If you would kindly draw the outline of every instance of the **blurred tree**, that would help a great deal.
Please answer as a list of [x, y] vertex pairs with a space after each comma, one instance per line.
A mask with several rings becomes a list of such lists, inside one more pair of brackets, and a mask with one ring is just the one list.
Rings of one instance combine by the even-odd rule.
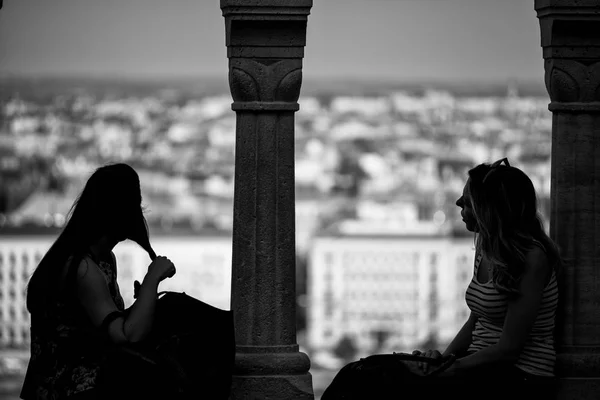
[[334, 355], [344, 360], [345, 363], [352, 361], [356, 356], [358, 350], [356, 345], [353, 339], [347, 335], [342, 337], [333, 350]]
[[356, 147], [356, 145], [349, 145], [340, 150], [340, 157], [339, 162], [335, 170], [335, 181], [332, 190], [333, 194], [342, 194], [350, 198], [356, 198], [359, 196], [363, 183], [369, 176], [359, 163], [360, 152]]
[[386, 330], [381, 329], [371, 332], [374, 337], [376, 342], [374, 352], [379, 354], [382, 350], [387, 339], [390, 335], [390, 332]]
[[335, 193], [342, 193], [351, 198], [356, 198], [360, 193], [361, 186], [367, 175], [359, 164], [357, 160], [346, 155], [342, 155], [340, 162], [335, 172], [336, 172], [335, 182], [332, 191]]
[[40, 189], [45, 190], [63, 193], [68, 183], [66, 179], [53, 167], [53, 161], [37, 156], [33, 156], [27, 158], [17, 157], [16, 162], [16, 168], [6, 168], [0, 170], [0, 213], [5, 214], [9, 214], [17, 209], [33, 194]]
[[53, 170], [54, 171], [49, 172], [47, 179], [47, 188], [46, 188], [49, 192], [64, 193], [67, 186], [68, 182], [64, 177], [60, 175], [57, 171]]
[[377, 142], [373, 140], [369, 140], [362, 138], [357, 138], [352, 141], [352, 142], [355, 147], [359, 152], [364, 153], [377, 152]]

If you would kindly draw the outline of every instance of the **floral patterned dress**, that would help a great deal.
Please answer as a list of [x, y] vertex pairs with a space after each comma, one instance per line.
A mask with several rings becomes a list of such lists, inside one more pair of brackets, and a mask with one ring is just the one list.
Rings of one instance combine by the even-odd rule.
[[[82, 306], [71, 301], [60, 301], [43, 315], [32, 315], [31, 336], [31, 355], [20, 397], [25, 400], [59, 400], [95, 388], [101, 363], [105, 353], [102, 349], [107, 340], [106, 336], [93, 326]], [[116, 264], [95, 260], [104, 274], [113, 300], [120, 311], [124, 311], [124, 303], [116, 279]]]

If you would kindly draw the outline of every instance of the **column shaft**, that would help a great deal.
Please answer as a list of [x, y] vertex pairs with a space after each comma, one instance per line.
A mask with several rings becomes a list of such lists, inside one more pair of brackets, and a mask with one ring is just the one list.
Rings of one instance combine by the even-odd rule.
[[236, 314], [236, 323], [240, 328], [237, 343], [243, 346], [296, 345], [295, 316], [295, 292], [294, 167], [293, 114], [259, 113], [240, 111], [237, 118], [236, 151], [234, 238], [233, 261], [232, 308]]

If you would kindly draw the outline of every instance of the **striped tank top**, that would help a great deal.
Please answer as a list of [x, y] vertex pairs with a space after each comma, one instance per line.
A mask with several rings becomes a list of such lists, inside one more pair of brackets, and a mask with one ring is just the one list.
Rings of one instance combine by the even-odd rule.
[[[554, 369], [556, 357], [553, 332], [555, 325], [555, 318], [558, 302], [558, 287], [554, 270], [542, 294], [542, 300], [538, 314], [528, 338], [515, 366], [528, 373], [540, 376], [554, 376]], [[472, 335], [472, 342], [468, 349], [469, 354], [475, 352], [491, 345], [497, 344], [500, 338], [507, 310], [508, 302], [507, 295], [499, 292], [495, 289], [491, 280], [485, 283], [478, 282], [477, 277], [478, 269], [483, 257], [480, 253], [476, 258], [474, 276], [466, 291], [466, 303], [477, 319]]]

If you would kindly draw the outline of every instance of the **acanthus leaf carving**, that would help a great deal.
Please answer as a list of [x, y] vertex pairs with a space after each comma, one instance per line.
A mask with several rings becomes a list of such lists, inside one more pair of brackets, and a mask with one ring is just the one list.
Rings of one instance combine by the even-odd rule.
[[230, 89], [235, 102], [285, 102], [296, 103], [299, 97], [302, 79], [301, 59], [295, 59], [270, 60], [266, 64], [262, 59], [257, 60], [248, 58], [231, 58], [230, 63]]
[[578, 101], [580, 94], [579, 86], [576, 80], [568, 73], [556, 67], [551, 69], [550, 78], [550, 83], [549, 90], [550, 96], [553, 101], [566, 102], [574, 102]]
[[230, 72], [229, 79], [231, 93], [235, 101], [259, 101], [259, 89], [258, 84], [252, 75], [240, 68], [232, 67]]
[[569, 59], [550, 59], [545, 63], [546, 75], [545, 79], [548, 91], [552, 101], [566, 103], [576, 102], [583, 103], [600, 101], [599, 91], [600, 85], [600, 62], [591, 63], [587, 65], [577, 60]]
[[302, 81], [302, 69], [296, 69], [291, 71], [283, 77], [277, 86], [275, 96], [274, 96], [276, 101], [296, 102], [299, 97]]

